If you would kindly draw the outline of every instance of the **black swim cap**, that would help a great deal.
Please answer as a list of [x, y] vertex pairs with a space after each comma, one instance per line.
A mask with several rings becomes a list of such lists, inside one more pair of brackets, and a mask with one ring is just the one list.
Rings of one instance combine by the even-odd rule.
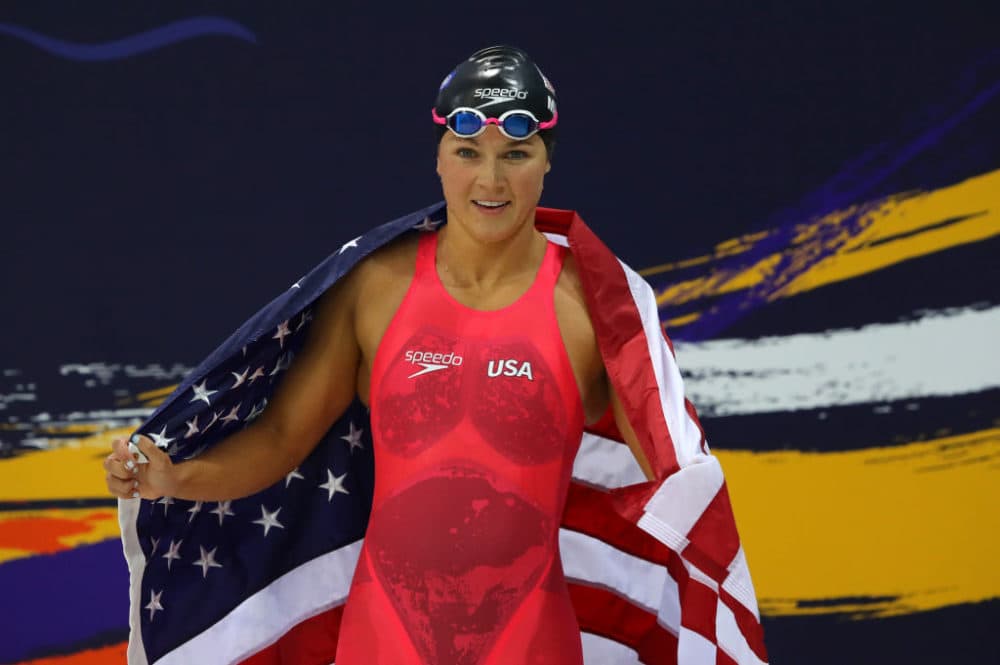
[[[492, 46], [478, 51], [457, 67], [442, 81], [434, 107], [435, 112], [443, 118], [459, 107], [471, 107], [479, 110], [492, 119], [511, 109], [528, 110], [542, 123], [556, 118], [556, 97], [554, 88], [538, 67], [523, 50], [509, 46]], [[556, 127], [554, 126], [537, 133], [545, 144], [549, 159], [554, 148]], [[436, 125], [438, 142], [447, 128]]]

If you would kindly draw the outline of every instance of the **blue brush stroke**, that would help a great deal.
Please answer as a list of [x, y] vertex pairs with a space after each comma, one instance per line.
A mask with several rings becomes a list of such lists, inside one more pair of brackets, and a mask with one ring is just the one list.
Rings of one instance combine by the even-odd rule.
[[[988, 105], [1000, 99], [1000, 80], [995, 79], [977, 89], [975, 71], [1000, 62], [1000, 51], [996, 51], [967, 69], [962, 77], [964, 85], [951, 107], [909, 134], [877, 145], [843, 168], [823, 185], [808, 194], [796, 205], [772, 215], [767, 224], [774, 230], [751, 249], [737, 257], [720, 261], [715, 270], [722, 274], [739, 271], [773, 254], [780, 254], [779, 264], [772, 268], [772, 274], [780, 277], [784, 285], [836, 251], [836, 246], [822, 242], [826, 238], [817, 237], [812, 243], [821, 250], [804, 260], [802, 256], [783, 253], [794, 241], [800, 224], [867, 199], [885, 194], [878, 189], [917, 157], [935, 147], [954, 130]], [[773, 280], [767, 280], [747, 292], [738, 292], [720, 297], [700, 318], [668, 334], [675, 340], [701, 341], [719, 337], [724, 331], [755, 310], [768, 304], [769, 298], [778, 287]], [[877, 199], [861, 206], [834, 228], [816, 230], [819, 236], [834, 238], [853, 237], [866, 228], [865, 216], [880, 203]], [[650, 282], [658, 291], [669, 285], [671, 278], [651, 277]], [[666, 319], [673, 315], [670, 304], [660, 308], [661, 318]]]
[[229, 19], [216, 17], [196, 17], [181, 20], [115, 41], [97, 44], [81, 44], [64, 41], [38, 33], [18, 25], [0, 23], [0, 34], [5, 34], [35, 46], [49, 53], [69, 60], [91, 62], [118, 60], [158, 49], [172, 44], [202, 36], [223, 36], [234, 37], [256, 45], [257, 41], [255, 34], [238, 22]]

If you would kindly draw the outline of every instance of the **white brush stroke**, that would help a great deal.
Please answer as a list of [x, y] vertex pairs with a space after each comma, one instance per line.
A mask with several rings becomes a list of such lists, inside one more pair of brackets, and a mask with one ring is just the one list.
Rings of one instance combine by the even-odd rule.
[[916, 320], [810, 334], [802, 334], [756, 339], [729, 339], [692, 343], [676, 342], [677, 363], [683, 368], [688, 395], [703, 416], [721, 416], [785, 411], [973, 393], [1000, 386], [1000, 306], [987, 309], [959, 308], [926, 313]]

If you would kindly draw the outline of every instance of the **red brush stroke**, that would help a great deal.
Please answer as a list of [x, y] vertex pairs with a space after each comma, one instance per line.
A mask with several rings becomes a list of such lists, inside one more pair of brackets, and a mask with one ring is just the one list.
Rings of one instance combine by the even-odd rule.
[[16, 665], [112, 665], [118, 663], [126, 663], [127, 642], [122, 643], [85, 651], [74, 654], [49, 657], [17, 663]]

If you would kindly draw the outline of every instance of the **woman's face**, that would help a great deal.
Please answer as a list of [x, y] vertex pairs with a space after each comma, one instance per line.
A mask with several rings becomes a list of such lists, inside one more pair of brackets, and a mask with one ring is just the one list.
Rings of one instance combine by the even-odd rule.
[[534, 212], [542, 192], [544, 175], [551, 169], [544, 143], [537, 134], [526, 140], [511, 140], [504, 136], [495, 125], [488, 125], [487, 129], [476, 138], [461, 138], [449, 131], [445, 132], [438, 146], [437, 172], [441, 178], [444, 197], [448, 206], [449, 224], [456, 221], [477, 240], [484, 242], [497, 242], [510, 238], [527, 223], [533, 228]]

